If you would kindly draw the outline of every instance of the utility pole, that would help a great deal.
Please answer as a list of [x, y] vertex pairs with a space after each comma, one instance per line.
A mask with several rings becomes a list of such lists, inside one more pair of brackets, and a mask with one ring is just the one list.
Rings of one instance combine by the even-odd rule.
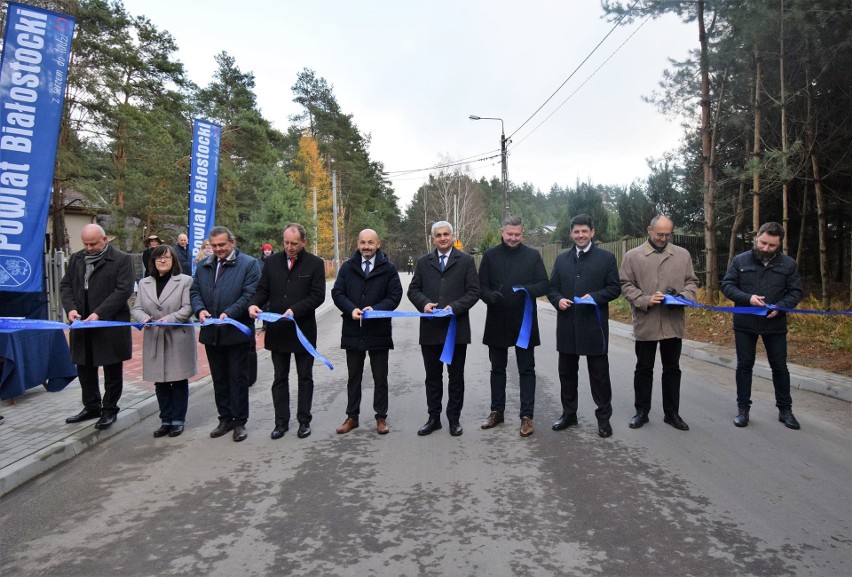
[[318, 225], [317, 202], [317, 191], [316, 187], [313, 187], [313, 209], [314, 231], [314, 248], [313, 253], [316, 255], [318, 252]]
[[507, 143], [504, 131], [503, 130], [503, 123], [501, 119], [501, 165], [503, 201], [503, 222], [509, 214], [508, 182], [507, 155]]
[[337, 188], [336, 171], [332, 171], [332, 181], [333, 203], [333, 235], [334, 257], [334, 264], [335, 278], [339, 270], [339, 255], [338, 232], [338, 220], [337, 215], [338, 211], [337, 204]]

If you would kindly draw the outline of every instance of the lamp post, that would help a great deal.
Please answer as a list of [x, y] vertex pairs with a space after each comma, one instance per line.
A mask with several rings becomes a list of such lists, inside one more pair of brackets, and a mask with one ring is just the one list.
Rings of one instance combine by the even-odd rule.
[[501, 124], [501, 168], [503, 200], [503, 221], [509, 214], [508, 185], [507, 160], [507, 141], [505, 135], [503, 119], [495, 117], [482, 117], [470, 114], [469, 119], [474, 120], [499, 120]]

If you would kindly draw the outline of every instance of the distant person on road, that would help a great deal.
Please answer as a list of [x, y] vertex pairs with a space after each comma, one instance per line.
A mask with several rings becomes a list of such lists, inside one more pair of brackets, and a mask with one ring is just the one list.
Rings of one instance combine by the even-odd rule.
[[215, 226], [209, 231], [209, 240], [214, 254], [197, 265], [195, 277], [190, 292], [192, 307], [196, 316], [202, 323], [209, 318], [230, 319], [246, 325], [251, 335], [246, 335], [236, 327], [226, 324], [202, 327], [199, 336], [199, 342], [204, 344], [210, 368], [219, 420], [219, 425], [209, 434], [214, 439], [232, 431], [233, 441], [240, 442], [247, 438], [246, 424], [249, 416], [249, 387], [250, 355], [255, 346], [254, 324], [249, 317], [248, 308], [249, 300], [256, 290], [260, 277], [259, 266], [254, 258], [238, 250], [233, 233], [227, 227]]
[[[803, 297], [802, 283], [796, 261], [780, 252], [784, 233], [783, 226], [776, 222], [766, 222], [759, 228], [753, 249], [739, 254], [733, 259], [722, 281], [722, 291], [737, 307], [774, 305], [780, 308], [794, 309]], [[771, 369], [779, 420], [788, 428], [798, 430], [800, 425], [792, 411], [792, 399], [790, 391], [790, 376], [787, 364], [787, 315], [784, 311], [770, 310], [765, 317], [747, 314], [733, 314], [734, 333], [737, 356], [736, 380], [738, 413], [734, 420], [735, 427], [744, 427], [748, 425], [751, 402], [752, 376], [758, 337], [762, 339]]]
[[[456, 318], [457, 328], [452, 363], [448, 365], [448, 399], [446, 411], [450, 434], [454, 436], [462, 435], [463, 431], [460, 420], [464, 397], [464, 369], [467, 345], [472, 341], [468, 312], [478, 301], [480, 289], [475, 263], [472, 256], [453, 248], [454, 238], [452, 225], [445, 221], [438, 221], [431, 226], [432, 243], [437, 249], [418, 259], [407, 293], [409, 300], [419, 312], [432, 313], [440, 309], [451, 310]], [[426, 375], [425, 382], [429, 419], [418, 431], [418, 435], [424, 436], [442, 428], [440, 420], [443, 392], [443, 363], [440, 359], [450, 322], [450, 317], [437, 318], [421, 318], [419, 337]]]
[[375, 230], [367, 229], [360, 232], [358, 239], [358, 248], [342, 266], [331, 293], [334, 303], [342, 311], [342, 327], [341, 348], [345, 349], [348, 368], [346, 420], [335, 432], [344, 434], [359, 426], [359, 420], [364, 362], [368, 352], [374, 385], [373, 409], [375, 413], [377, 434], [389, 433], [387, 422], [388, 408], [388, 372], [389, 350], [393, 348], [391, 318], [362, 321], [363, 313], [372, 310], [393, 311], [399, 306], [403, 292], [397, 269], [381, 249], [381, 242]]
[[[562, 414], [552, 425], [553, 430], [558, 431], [577, 425], [579, 357], [586, 356], [591, 394], [597, 408], [595, 412], [599, 437], [611, 437], [612, 394], [608, 358], [608, 303], [619, 297], [621, 293], [616, 257], [611, 253], [596, 247], [593, 242], [595, 231], [591, 217], [583, 214], [572, 218], [570, 231], [575, 247], [558, 255], [554, 263], [549, 285], [548, 298], [557, 311], [556, 346], [559, 355], [558, 366], [561, 394]], [[575, 304], [574, 297], [593, 298], [595, 305]]]
[[211, 246], [209, 240], [205, 239], [202, 243], [198, 253], [195, 258], [196, 264], [201, 262], [204, 259], [208, 257], [214, 253]]
[[414, 263], [413, 259], [410, 255], [407, 260], [407, 271], [410, 276], [413, 272], [413, 267]]
[[502, 243], [484, 252], [479, 269], [480, 298], [488, 306], [482, 343], [488, 346], [489, 358], [491, 364], [490, 377], [491, 402], [489, 415], [481, 425], [481, 429], [490, 429], [504, 422], [508, 357], [510, 348], [514, 347], [519, 378], [520, 398], [520, 437], [530, 437], [534, 431], [533, 424], [536, 382], [535, 363], [535, 349], [540, 343], [537, 314], [537, 307], [533, 304], [528, 348], [516, 346], [523, 323], [527, 294], [523, 291], [514, 291], [513, 287], [524, 287], [533, 300], [546, 294], [549, 281], [540, 252], [523, 244], [523, 222], [518, 216], [506, 216], [501, 229]]
[[[325, 267], [322, 259], [306, 251], [307, 233], [302, 224], [290, 223], [283, 229], [284, 252], [275, 253], [269, 257], [263, 270], [257, 290], [250, 302], [249, 313], [254, 320], [266, 307], [270, 312], [292, 316], [311, 345], [316, 346], [317, 338], [316, 309], [325, 301]], [[264, 342], [267, 350], [271, 351], [274, 374], [271, 390], [275, 415], [275, 426], [269, 437], [279, 440], [289, 429], [290, 407], [289, 377], [291, 354], [295, 360], [298, 381], [297, 414], [297, 438], [307, 438], [311, 433], [314, 359], [298, 339], [293, 322], [283, 319], [267, 325]]]
[[[65, 274], [60, 283], [61, 300], [69, 321], [130, 321], [129, 299], [133, 293], [135, 275], [132, 257], [109, 244], [104, 229], [96, 224], [87, 224], [82, 228], [81, 237], [84, 249], [72, 255]], [[69, 335], [72, 360], [77, 366], [84, 408], [79, 414], [66, 419], [67, 424], [98, 418], [95, 429], [107, 429], [116, 421], [123, 387], [123, 361], [132, 358], [131, 326], [103, 328], [71, 330]], [[98, 367], [104, 367], [104, 394], [102, 399], [99, 387]]]
[[689, 252], [669, 242], [673, 234], [673, 223], [667, 216], [657, 215], [652, 219], [648, 230], [649, 238], [647, 242], [627, 252], [624, 257], [620, 272], [622, 293], [631, 306], [637, 362], [634, 375], [635, 413], [629, 424], [629, 428], [639, 428], [649, 421], [655, 360], [658, 344], [662, 365], [662, 398], [664, 422], [679, 430], [686, 431], [689, 427], [679, 414], [681, 373], [679, 362], [685, 330], [685, 315], [683, 306], [662, 305], [665, 295], [680, 295], [693, 301], [698, 287]]
[[182, 273], [191, 276], [192, 274], [192, 258], [191, 251], [188, 245], [188, 239], [187, 235], [182, 233], [178, 235], [176, 243], [173, 248], [178, 258]]
[[144, 241], [146, 248], [142, 254], [142, 260], [143, 266], [142, 277], [148, 276], [154, 273], [150, 255], [154, 248], [163, 244], [159, 236], [151, 234]]
[[272, 245], [267, 243], [262, 245], [261, 254], [257, 259], [262, 271], [265, 264], [268, 259], [274, 252]]
[[[155, 383], [155, 391], [160, 410], [161, 427], [154, 431], [154, 437], [175, 437], [181, 435], [184, 429], [189, 396], [188, 378], [197, 374], [197, 348], [194, 326], [145, 326], [143, 340], [143, 379]], [[145, 323], [155, 321], [181, 323], [187, 323], [193, 314], [189, 291], [193, 282], [192, 277], [182, 273], [178, 253], [169, 245], [161, 245], [152, 250], [151, 257], [156, 273], [140, 280], [134, 305], [131, 311], [135, 321]]]

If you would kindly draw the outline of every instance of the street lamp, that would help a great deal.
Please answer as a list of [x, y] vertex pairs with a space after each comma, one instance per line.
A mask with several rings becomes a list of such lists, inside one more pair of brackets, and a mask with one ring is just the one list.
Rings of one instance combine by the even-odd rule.
[[501, 164], [503, 196], [503, 219], [504, 221], [509, 214], [508, 185], [507, 162], [507, 141], [505, 135], [503, 120], [502, 118], [492, 117], [482, 117], [470, 114], [469, 119], [474, 120], [499, 120], [501, 123]]

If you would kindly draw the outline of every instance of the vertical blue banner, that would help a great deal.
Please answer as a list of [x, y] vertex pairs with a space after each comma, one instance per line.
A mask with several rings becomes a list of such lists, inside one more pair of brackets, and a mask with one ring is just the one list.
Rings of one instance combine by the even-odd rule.
[[67, 75], [75, 20], [69, 16], [25, 5], [9, 2], [2, 58], [0, 62], [0, 291], [21, 292], [43, 292], [43, 251]]
[[214, 227], [219, 154], [220, 150], [221, 129], [219, 125], [196, 118], [194, 122], [191, 158], [191, 168], [189, 198], [188, 233], [190, 250], [192, 255], [192, 272], [194, 275], [196, 264], [195, 259], [203, 242], [208, 236], [210, 228]]

